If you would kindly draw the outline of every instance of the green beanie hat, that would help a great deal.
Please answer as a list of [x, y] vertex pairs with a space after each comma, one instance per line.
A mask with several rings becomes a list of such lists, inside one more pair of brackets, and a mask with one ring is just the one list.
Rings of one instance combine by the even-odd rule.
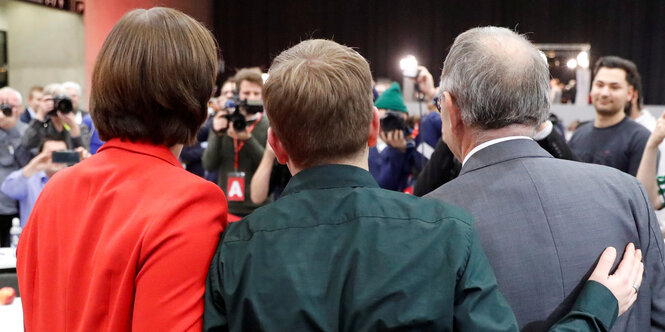
[[393, 82], [377, 99], [375, 102], [375, 106], [379, 109], [382, 109], [401, 112], [408, 113], [406, 106], [404, 102], [400, 88], [397, 82]]

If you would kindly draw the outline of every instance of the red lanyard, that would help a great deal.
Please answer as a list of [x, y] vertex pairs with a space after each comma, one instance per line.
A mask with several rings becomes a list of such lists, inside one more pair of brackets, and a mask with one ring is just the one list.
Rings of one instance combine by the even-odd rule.
[[[235, 155], [234, 162], [234, 169], [237, 173], [238, 170], [239, 158], [239, 153], [242, 148], [244, 145], [245, 141], [238, 142], [236, 138], [233, 139]], [[251, 133], [256, 125], [261, 119], [263, 113], [258, 113], [258, 116], [254, 123], [246, 129], [250, 133]]]

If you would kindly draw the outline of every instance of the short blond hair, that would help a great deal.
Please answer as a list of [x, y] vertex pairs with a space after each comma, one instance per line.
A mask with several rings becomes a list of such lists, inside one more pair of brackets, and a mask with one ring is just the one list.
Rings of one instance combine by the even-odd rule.
[[292, 161], [302, 167], [309, 167], [354, 156], [367, 146], [373, 106], [372, 81], [369, 65], [361, 55], [352, 49], [328, 40], [307, 40], [283, 52], [275, 58], [269, 70], [269, 77], [264, 86], [264, 105], [272, 128], [282, 143]]

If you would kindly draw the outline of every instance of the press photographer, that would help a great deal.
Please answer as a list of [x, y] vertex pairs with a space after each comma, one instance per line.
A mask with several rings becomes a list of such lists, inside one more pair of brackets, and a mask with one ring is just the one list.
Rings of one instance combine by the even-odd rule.
[[263, 83], [260, 70], [253, 68], [246, 68], [238, 71], [233, 80], [236, 82], [237, 92], [232, 100], [226, 102], [225, 108], [216, 112], [208, 138], [208, 146], [205, 151], [202, 159], [204, 168], [209, 171], [218, 171], [218, 184], [226, 195], [229, 205], [229, 213], [238, 216], [245, 216], [261, 205], [253, 203], [250, 199], [250, 182], [263, 156], [267, 137], [268, 121], [263, 115], [262, 101], [261, 94]]
[[407, 122], [408, 112], [403, 100], [402, 94], [398, 84], [394, 82], [381, 94], [375, 103], [381, 116], [381, 130], [379, 134], [379, 141], [376, 146], [369, 150], [369, 169], [379, 186], [385, 189], [403, 191], [410, 186], [409, 180], [419, 155], [415, 149], [415, 135], [412, 128]]
[[[4, 180], [11, 172], [20, 168], [19, 162], [16, 158], [16, 151], [19, 148], [21, 140], [21, 134], [27, 125], [19, 121], [19, 115], [22, 109], [22, 98], [19, 92], [12, 88], [8, 87], [0, 88], [0, 181]], [[0, 192], [0, 245], [6, 247], [10, 246], [9, 231], [12, 224], [12, 219], [18, 216], [17, 204], [15, 200]]]
[[42, 102], [37, 113], [24, 134], [21, 143], [21, 148], [17, 156], [22, 166], [26, 165], [29, 161], [37, 155], [40, 146], [46, 136], [61, 138], [66, 144], [68, 149], [74, 149], [80, 147], [85, 147], [82, 140], [80, 127], [76, 120], [72, 100], [66, 95], [64, 90], [60, 84], [50, 84], [45, 87]]

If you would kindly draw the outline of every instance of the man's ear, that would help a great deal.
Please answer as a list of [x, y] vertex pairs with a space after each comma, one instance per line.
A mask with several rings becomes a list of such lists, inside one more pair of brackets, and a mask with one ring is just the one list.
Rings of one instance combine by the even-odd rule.
[[378, 110], [376, 107], [373, 107], [373, 112], [372, 119], [370, 124], [369, 133], [368, 143], [368, 147], [373, 147], [377, 144], [377, 140], [380, 129], [380, 118]]
[[634, 90], [636, 89], [631, 85], [629, 85], [628, 88], [628, 93], [626, 97], [627, 98], [626, 100], [627, 102], [631, 102], [633, 99], [633, 98], [637, 99], [637, 94], [638, 96], [639, 92]]
[[288, 154], [281, 142], [270, 126], [268, 129], [268, 142], [272, 148], [277, 159], [280, 164], [285, 164], [288, 162], [289, 158]]
[[463, 128], [463, 124], [461, 116], [460, 111], [452, 97], [448, 91], [443, 92], [444, 97], [444, 101], [445, 109], [443, 116], [447, 116], [449, 121], [450, 125], [451, 134], [456, 136], [460, 135]]

